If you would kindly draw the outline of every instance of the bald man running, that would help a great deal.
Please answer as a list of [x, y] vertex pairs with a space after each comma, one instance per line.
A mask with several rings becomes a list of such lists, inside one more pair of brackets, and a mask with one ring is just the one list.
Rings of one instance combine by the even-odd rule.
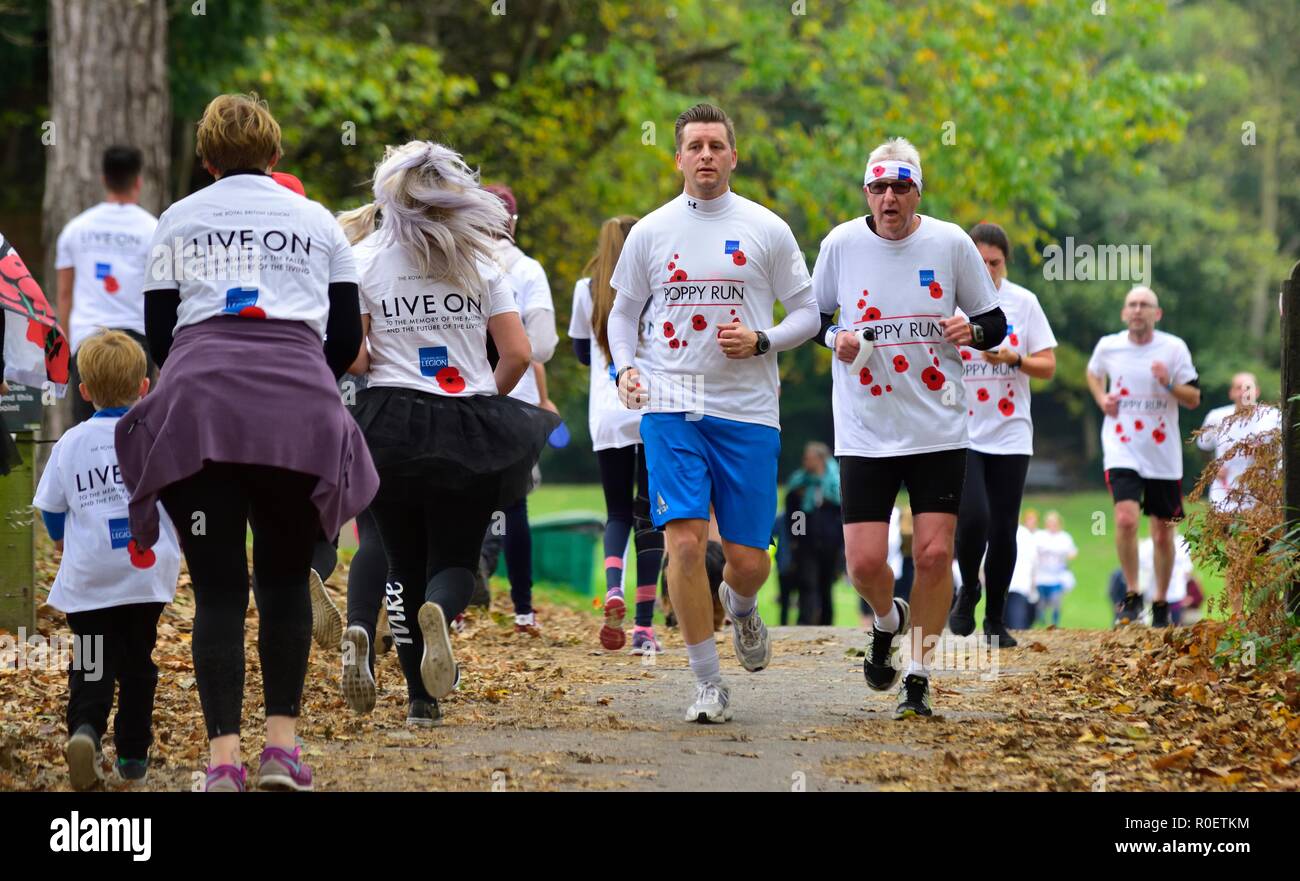
[[1182, 455], [1177, 408], [1196, 409], [1201, 399], [1197, 373], [1184, 340], [1154, 328], [1163, 315], [1154, 291], [1139, 285], [1127, 293], [1121, 315], [1128, 329], [1100, 339], [1087, 365], [1087, 382], [1097, 405], [1105, 415], [1102, 430], [1105, 477], [1114, 502], [1116, 546], [1128, 593], [1117, 609], [1116, 623], [1139, 621], [1143, 608], [1138, 578], [1138, 525], [1141, 514], [1147, 514], [1154, 547], [1155, 580], [1151, 626], [1164, 627], [1169, 625], [1169, 608], [1166, 597], [1174, 560], [1174, 522], [1182, 518]]

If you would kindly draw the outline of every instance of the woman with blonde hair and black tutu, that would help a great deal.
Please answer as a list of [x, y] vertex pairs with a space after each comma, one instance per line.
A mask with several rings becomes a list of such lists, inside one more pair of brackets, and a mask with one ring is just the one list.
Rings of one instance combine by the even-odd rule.
[[[505, 396], [529, 367], [531, 350], [510, 286], [491, 259], [493, 235], [507, 223], [502, 201], [480, 187], [476, 173], [451, 149], [429, 141], [414, 141], [388, 151], [373, 177], [375, 208], [384, 217], [361, 275], [361, 306], [365, 343], [349, 373], [368, 375], [354, 411], [380, 474], [380, 488], [370, 507], [388, 557], [387, 613], [409, 694], [408, 723], [427, 726], [441, 717], [438, 701], [454, 689], [460, 673], [452, 654], [447, 624], [469, 605], [482, 537], [494, 512], [520, 500], [530, 487], [532, 469], [550, 433], [560, 422], [555, 414]], [[500, 356], [494, 370], [488, 356], [489, 334]], [[366, 662], [346, 649], [344, 664]]]

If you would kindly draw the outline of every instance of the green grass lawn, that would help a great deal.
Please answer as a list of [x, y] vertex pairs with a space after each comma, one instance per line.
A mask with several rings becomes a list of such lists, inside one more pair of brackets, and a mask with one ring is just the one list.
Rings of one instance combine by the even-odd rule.
[[[1111, 626], [1112, 612], [1105, 590], [1110, 574], [1117, 566], [1114, 544], [1113, 509], [1107, 492], [1098, 491], [1058, 495], [1028, 495], [1023, 508], [1035, 507], [1042, 516], [1049, 510], [1059, 511], [1080, 552], [1072, 566], [1077, 582], [1076, 588], [1064, 598], [1062, 606], [1062, 626], [1072, 628], [1105, 628]], [[544, 484], [529, 497], [530, 517], [574, 511], [604, 512], [604, 502], [600, 486], [595, 484]], [[592, 598], [603, 594], [603, 554], [598, 538], [592, 550], [592, 596], [580, 596], [555, 585], [538, 584], [539, 599], [592, 610]], [[858, 623], [857, 595], [847, 581], [841, 580], [834, 588], [835, 624], [849, 627]], [[768, 622], [777, 621], [777, 579], [774, 572], [760, 594], [760, 609]], [[1216, 596], [1222, 589], [1222, 578], [1216, 574], [1198, 573], [1208, 596]], [[977, 621], [982, 619], [982, 611], [977, 611]], [[1187, 505], [1194, 510], [1200, 503]]]

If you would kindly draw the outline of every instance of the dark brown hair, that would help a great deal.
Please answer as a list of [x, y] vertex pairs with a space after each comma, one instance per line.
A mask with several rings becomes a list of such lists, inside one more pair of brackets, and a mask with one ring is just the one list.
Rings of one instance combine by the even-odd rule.
[[725, 125], [729, 144], [733, 151], [736, 147], [736, 142], [733, 122], [721, 108], [709, 103], [699, 103], [685, 111], [677, 118], [675, 129], [675, 142], [677, 151], [681, 150], [683, 129], [688, 123], [720, 123]]
[[1008, 237], [1004, 229], [998, 224], [986, 221], [977, 224], [969, 230], [970, 237], [977, 244], [984, 244], [999, 248], [1002, 252], [1006, 261], [1010, 261], [1010, 245]]

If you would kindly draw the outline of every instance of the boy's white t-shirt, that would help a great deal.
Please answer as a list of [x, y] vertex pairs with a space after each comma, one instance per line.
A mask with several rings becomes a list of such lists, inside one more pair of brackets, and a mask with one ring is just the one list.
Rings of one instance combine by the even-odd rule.
[[999, 297], [976, 246], [960, 226], [920, 214], [920, 224], [914, 232], [898, 242], [882, 238], [869, 227], [865, 216], [840, 224], [824, 238], [813, 274], [813, 289], [821, 313], [839, 312], [838, 324], [845, 329], [876, 328], [877, 338], [866, 367], [850, 376], [850, 365], [835, 358], [832, 363], [836, 455], [890, 457], [969, 447], [968, 407], [958, 349], [944, 341], [940, 321], [960, 311], [975, 318], [999, 307]]
[[1127, 330], [1105, 336], [1097, 344], [1087, 366], [1089, 374], [1108, 377], [1108, 391], [1118, 391], [1120, 395], [1118, 417], [1105, 416], [1102, 427], [1103, 469], [1132, 469], [1145, 479], [1177, 480], [1182, 478], [1183, 463], [1177, 399], [1152, 375], [1151, 364], [1158, 361], [1164, 364], [1173, 385], [1187, 384], [1198, 377], [1186, 344], [1179, 337], [1156, 330], [1148, 343], [1141, 345], [1131, 343]]
[[174, 529], [161, 504], [157, 505], [162, 526], [157, 544], [139, 556], [132, 552], [128, 510], [129, 494], [121, 478], [113, 435], [119, 417], [97, 415], [64, 433], [52, 449], [33, 502], [34, 508], [53, 513], [66, 512], [63, 553], [60, 566], [47, 602], [65, 613], [85, 611], [138, 603], [173, 601], [180, 567], [180, 552]]
[[1017, 555], [1009, 587], [1009, 591], [1026, 597], [1030, 602], [1037, 602], [1038, 598], [1036, 587], [1037, 583], [1038, 559], [1035, 535], [1027, 526], [1019, 524], [1016, 537]]
[[[984, 359], [982, 351], [962, 346], [961, 353], [969, 419], [970, 448], [981, 453], [1007, 455], [1033, 455], [1033, 427], [1031, 413], [1030, 377], [1012, 365], [990, 363]], [[1007, 336], [997, 348], [1008, 348], [1025, 357], [1058, 345], [1036, 295], [1004, 278], [997, 292], [1007, 323]]]
[[[1258, 404], [1252, 414], [1226, 426], [1222, 424], [1236, 412], [1236, 405], [1230, 404], [1211, 410], [1205, 417], [1202, 433], [1197, 437], [1197, 444], [1201, 449], [1213, 452], [1216, 458], [1222, 458], [1237, 444], [1276, 430], [1281, 426], [1281, 415], [1276, 408]], [[1226, 474], [1224, 480], [1217, 477], [1209, 487], [1209, 499], [1214, 508], [1221, 511], [1234, 511], [1252, 504], [1246, 500], [1229, 501], [1228, 494], [1254, 460], [1253, 456], [1238, 454], [1222, 463]]]
[[1034, 537], [1037, 557], [1036, 585], [1064, 585], [1067, 589], [1073, 586], [1073, 577], [1069, 570], [1070, 555], [1077, 552], [1077, 548], [1070, 534], [1064, 531], [1054, 533], [1046, 529], [1040, 529]]
[[[1175, 554], [1165, 599], [1167, 603], [1179, 603], [1187, 597], [1187, 583], [1194, 573], [1194, 567], [1190, 554], [1190, 547], [1181, 533], [1175, 533]], [[1139, 586], [1141, 594], [1150, 602], [1154, 599], [1155, 583], [1153, 540], [1148, 537], [1139, 544]]]
[[[508, 240], [497, 240], [497, 259], [511, 287], [522, 320], [525, 315], [536, 310], [545, 310], [554, 313], [554, 303], [548, 279], [540, 262], [526, 255]], [[509, 396], [537, 406], [540, 402], [540, 392], [534, 370], [531, 363], [514, 388], [510, 391]]]
[[83, 340], [102, 328], [131, 330], [143, 335], [145, 330], [143, 290], [147, 261], [158, 220], [140, 205], [103, 202], [84, 211], [66, 225], [57, 239], [55, 269], [74, 269], [72, 312], [68, 327], [71, 349], [74, 354]]
[[[591, 358], [589, 384], [589, 429], [595, 451], [626, 447], [642, 443], [639, 429], [642, 411], [625, 408], [619, 401], [614, 370], [596, 340], [591, 323], [593, 307], [589, 277], [577, 281], [574, 289], [572, 314], [568, 332], [571, 339], [586, 339], [590, 341]], [[642, 319], [639, 337], [643, 341], [651, 328], [649, 322]]]
[[402, 387], [447, 396], [494, 395], [498, 392], [487, 354], [488, 318], [502, 313], [518, 311], [510, 285], [497, 267], [482, 260], [478, 266], [485, 283], [485, 294], [468, 293], [459, 285], [425, 276], [399, 244], [378, 242], [365, 263], [360, 286], [360, 310], [371, 317], [367, 340], [370, 356], [369, 385]]
[[306, 322], [323, 340], [329, 309], [328, 284], [359, 281], [352, 250], [337, 220], [320, 204], [303, 197], [261, 174], [231, 174], [175, 203], [162, 214], [151, 245], [144, 291], [180, 289], [177, 329], [221, 315]]
[[806, 264], [788, 224], [767, 208], [730, 191], [713, 200], [701, 200], [682, 194], [633, 225], [611, 280], [618, 297], [630, 297], [652, 330], [643, 340], [646, 351], [644, 363], [639, 347], [636, 360], [654, 412], [690, 412], [779, 428], [778, 375], [776, 353], [741, 359], [727, 359], [717, 341], [719, 325], [739, 322], [751, 330], [767, 330], [774, 325], [774, 305], [804, 291], [810, 283]]

